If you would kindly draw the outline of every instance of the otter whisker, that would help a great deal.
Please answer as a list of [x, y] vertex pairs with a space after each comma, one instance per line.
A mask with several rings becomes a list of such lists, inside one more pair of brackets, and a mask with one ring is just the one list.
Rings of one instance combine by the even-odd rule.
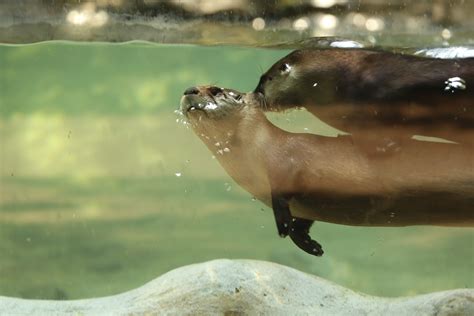
[[266, 111], [268, 110], [268, 106], [267, 101], [264, 95], [262, 94], [261, 93], [260, 103], [262, 108]]

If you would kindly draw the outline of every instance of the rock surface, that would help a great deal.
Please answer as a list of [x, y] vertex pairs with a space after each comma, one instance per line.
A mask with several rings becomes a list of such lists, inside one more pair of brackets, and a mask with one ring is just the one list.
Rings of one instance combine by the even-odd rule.
[[248, 260], [228, 260], [222, 259], [178, 268], [163, 275], [139, 288], [118, 295], [101, 298], [67, 301], [30, 300], [4, 297], [0, 297], [0, 315], [62, 315], [66, 314], [83, 315], [139, 315], [143, 314], [190, 315], [351, 315], [434, 315], [440, 316], [455, 315], [474, 315], [474, 289], [464, 289], [440, 292], [405, 298], [381, 298], [357, 293], [320, 278], [280, 265], [268, 262]]

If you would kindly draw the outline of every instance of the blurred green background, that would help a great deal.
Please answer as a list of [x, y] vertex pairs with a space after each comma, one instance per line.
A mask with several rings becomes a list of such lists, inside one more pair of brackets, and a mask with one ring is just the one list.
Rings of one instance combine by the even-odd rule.
[[[322, 258], [311, 257], [298, 249], [287, 239], [280, 239], [277, 235], [271, 210], [237, 186], [226, 174], [198, 138], [179, 121], [175, 112], [184, 88], [198, 84], [214, 84], [249, 92], [256, 85], [259, 75], [288, 51], [223, 47], [169, 46], [136, 43], [115, 45], [62, 43], [55, 42], [25, 46], [0, 46], [0, 295], [31, 298], [72, 299], [115, 294], [137, 287], [170, 270], [188, 264], [219, 258], [247, 258], [273, 261], [326, 278], [347, 287], [375, 295], [395, 296], [474, 286], [474, 230], [468, 229], [430, 227], [390, 228], [350, 227], [318, 223], [312, 229], [312, 236], [322, 243], [326, 252]], [[273, 116], [273, 121], [287, 129], [307, 127], [311, 131], [326, 134], [335, 132], [322, 124], [313, 125], [301, 113]]]

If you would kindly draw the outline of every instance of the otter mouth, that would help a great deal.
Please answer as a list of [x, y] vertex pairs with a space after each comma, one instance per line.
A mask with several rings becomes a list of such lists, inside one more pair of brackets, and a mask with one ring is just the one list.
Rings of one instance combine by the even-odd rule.
[[253, 92], [255, 93], [259, 93], [263, 95], [264, 95], [263, 84], [262, 85], [262, 80], [261, 78], [257, 86], [254, 90]]
[[181, 112], [188, 118], [194, 113], [201, 113], [207, 116], [218, 117], [223, 116], [237, 106], [243, 104], [243, 98], [244, 94], [234, 90], [221, 88], [214, 86], [200, 86], [198, 87], [193, 87], [186, 89], [180, 103]]
[[198, 96], [190, 95], [185, 95], [181, 98], [180, 107], [181, 111], [187, 118], [191, 112], [200, 112], [207, 115], [206, 107], [207, 108], [217, 107], [217, 104], [211, 102], [202, 97]]

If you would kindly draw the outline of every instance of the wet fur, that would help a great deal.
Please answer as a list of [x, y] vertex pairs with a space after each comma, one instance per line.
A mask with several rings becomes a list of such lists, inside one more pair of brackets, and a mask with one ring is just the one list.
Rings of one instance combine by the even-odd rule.
[[[379, 133], [390, 137], [420, 135], [440, 137], [463, 143], [474, 144], [474, 58], [458, 59], [436, 59], [371, 50], [317, 49], [305, 49], [295, 51], [275, 63], [260, 79], [255, 91], [264, 95], [268, 109], [279, 111], [294, 107], [305, 107], [313, 114], [327, 123], [339, 129], [353, 134], [357, 137], [369, 135], [380, 128]], [[466, 89], [456, 89], [445, 91], [447, 79], [460, 76], [465, 82]], [[293, 68], [287, 76], [281, 74], [281, 68], [286, 63]]]
[[[474, 158], [469, 148], [454, 144], [435, 143], [406, 140], [399, 149], [383, 155], [371, 156], [354, 144], [352, 136], [326, 137], [311, 134], [289, 133], [269, 123], [261, 109], [258, 94], [244, 94], [244, 101], [240, 107], [225, 106], [215, 109], [221, 112], [218, 119], [196, 113], [188, 113], [188, 119], [195, 132], [215, 155], [228, 174], [240, 185], [274, 210], [278, 232], [282, 237], [289, 235], [298, 247], [311, 254], [322, 255], [321, 245], [309, 237], [309, 228], [314, 220], [346, 225], [367, 226], [399, 226], [422, 225], [457, 226], [474, 226]], [[216, 142], [225, 144], [229, 151], [223, 154], [217, 153]], [[199, 97], [209, 100], [207, 87], [201, 87]], [[214, 98], [218, 106], [222, 101], [218, 98]]]

